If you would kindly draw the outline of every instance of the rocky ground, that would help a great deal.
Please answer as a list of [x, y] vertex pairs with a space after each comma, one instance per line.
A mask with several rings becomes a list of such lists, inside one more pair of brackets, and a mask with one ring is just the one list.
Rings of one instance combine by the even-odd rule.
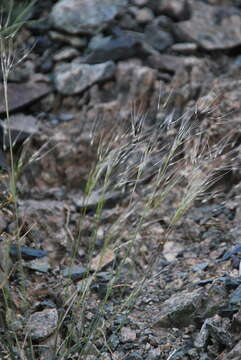
[[[24, 61], [10, 74], [8, 90], [17, 184], [17, 215], [8, 185], [9, 149], [0, 153], [1, 177], [0, 239], [1, 253], [1, 289], [8, 283], [8, 296], [3, 292], [0, 303], [1, 359], [28, 359], [177, 360], [240, 359], [241, 347], [241, 240], [240, 236], [241, 200], [240, 140], [241, 2], [237, 0], [66, 0], [59, 1], [43, 0], [35, 5], [30, 18], [40, 20], [27, 25], [19, 35], [19, 46], [33, 49]], [[171, 160], [165, 180], [155, 185], [160, 164], [181, 132], [180, 126], [183, 120], [197, 125]], [[101, 168], [102, 173], [89, 197], [83, 198], [90, 172], [102, 157], [108, 161]], [[173, 216], [184, 198], [190, 210], [173, 224]], [[106, 188], [105, 181], [109, 162], [117, 152], [118, 160], [113, 166]], [[0, 96], [2, 144], [5, 113], [4, 98]], [[178, 178], [180, 173], [182, 181], [168, 189], [164, 181]], [[140, 164], [143, 172], [138, 184], [131, 182]], [[16, 238], [19, 242], [22, 261], [20, 267]], [[156, 190], [155, 205], [148, 200]], [[134, 145], [134, 151], [125, 146], [127, 141]], [[163, 193], [168, 190], [167, 196], [161, 201]]]

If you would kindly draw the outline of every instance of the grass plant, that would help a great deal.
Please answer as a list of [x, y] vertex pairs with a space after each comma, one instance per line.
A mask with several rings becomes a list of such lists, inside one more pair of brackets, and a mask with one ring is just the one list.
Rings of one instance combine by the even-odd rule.
[[[94, 338], [101, 331], [97, 324], [104, 315], [106, 306], [116, 288], [123, 289], [118, 295], [123, 299], [112, 314], [110, 321], [114, 319], [117, 313], [127, 313], [132, 306], [137, 296], [140, 292], [145, 282], [152, 272], [157, 256], [155, 251], [145, 274], [130, 286], [119, 282], [128, 258], [133, 256], [137, 248], [138, 237], [154, 210], [158, 208], [176, 185], [181, 183], [184, 179], [188, 179], [183, 195], [170, 221], [170, 226], [167, 232], [166, 237], [170, 230], [184, 215], [196, 199], [204, 194], [213, 181], [212, 176], [216, 169], [211, 167], [208, 173], [202, 172], [202, 167], [206, 164], [217, 159], [218, 154], [215, 150], [211, 154], [209, 147], [199, 149], [194, 157], [192, 152], [192, 161], [185, 159], [178, 160], [184, 146], [200, 136], [200, 131], [197, 124], [193, 119], [193, 112], [190, 116], [178, 120], [176, 124], [177, 130], [172, 142], [158, 148], [158, 138], [160, 133], [167, 130], [166, 124], [160, 124], [144, 129], [133, 136], [133, 132], [123, 134], [120, 130], [119, 137], [114, 136], [114, 142], [108, 144], [106, 148], [98, 150], [99, 157], [87, 183], [86, 202], [94, 189], [102, 183], [100, 199], [94, 216], [96, 227], [93, 228], [89, 251], [89, 264], [94, 253], [98, 227], [101, 221], [105, 194], [115, 189], [124, 190], [127, 198], [125, 210], [115, 222], [109, 226], [101, 253], [103, 258], [110, 246], [120, 258], [119, 262], [113, 267], [111, 279], [108, 284], [105, 295], [98, 307], [98, 315], [94, 319], [86, 332], [85, 340], [78, 346], [74, 343], [60, 359], [64, 359], [77, 351], [80, 357], [83, 358], [90, 339]], [[76, 305], [84, 312], [88, 307], [88, 297], [91, 291], [91, 286], [94, 281], [99, 269], [96, 269], [92, 276], [92, 281], [87, 282], [84, 292], [75, 297]], [[152, 178], [149, 191], [142, 195], [141, 203], [143, 206], [140, 210], [140, 199], [135, 200], [135, 194], [141, 193], [142, 183], [147, 181], [147, 177]], [[158, 155], [159, 159], [151, 167], [151, 171], [146, 165], [153, 155]], [[121, 236], [123, 228], [128, 229], [128, 241], [124, 242]], [[133, 214], [138, 215], [135, 224], [131, 225], [129, 219]], [[141, 156], [133, 162], [128, 161], [135, 159], [135, 155], [141, 149]], [[82, 216], [86, 216], [86, 208], [84, 208]], [[73, 321], [73, 328], [77, 325]], [[139, 118], [134, 120], [139, 123]], [[126, 289], [130, 290], [125, 295]], [[136, 124], [132, 124], [133, 129]]]
[[[18, 268], [22, 291], [24, 290], [25, 284], [25, 279], [23, 270], [19, 245], [20, 231], [18, 211], [17, 201], [16, 178], [13, 144], [11, 130], [9, 106], [8, 87], [8, 82], [11, 71], [21, 62], [25, 59], [28, 53], [21, 53], [17, 44], [17, 37], [18, 33], [22, 27], [28, 20], [29, 12], [35, 1], [23, 4], [18, 2], [17, 4], [12, 0], [8, 1], [2, 0], [0, 7], [0, 59], [3, 90], [3, 96], [5, 107], [6, 120], [4, 125], [3, 134], [3, 150], [9, 149], [10, 157], [9, 190], [11, 195], [11, 199], [14, 205], [14, 210], [16, 227], [15, 232], [15, 237], [17, 244], [18, 260]], [[10, 308], [11, 298], [8, 283], [8, 279], [16, 269], [11, 267], [11, 263], [9, 260], [9, 250], [10, 242], [5, 240], [5, 249], [3, 255], [4, 277], [1, 286], [5, 309], [5, 320], [8, 324], [8, 316]], [[11, 341], [6, 343], [9, 351], [12, 352], [12, 343], [15, 337], [13, 334]], [[10, 333], [7, 338], [11, 338]]]
[[[184, 193], [170, 220], [170, 227], [167, 232], [179, 221], [197, 198], [203, 195], [213, 181], [213, 174], [217, 169], [209, 166], [209, 170], [204, 171], [205, 165], [217, 159], [220, 152], [220, 145], [211, 151], [207, 140], [204, 146], [199, 137], [203, 135], [198, 126], [196, 107], [174, 122], [168, 118], [168, 123], [161, 123], [146, 127], [145, 116], [141, 112], [132, 117], [128, 132], [115, 128], [113, 134], [107, 138], [100, 136], [97, 148], [97, 159], [87, 181], [85, 195], [86, 204], [95, 191], [99, 190], [99, 199], [93, 217], [93, 226], [90, 238], [87, 259], [88, 275], [75, 290], [67, 290], [66, 298], [50, 350], [54, 358], [60, 360], [71, 358], [85, 359], [92, 343], [100, 336], [104, 341], [104, 346], [111, 352], [107, 332], [107, 324], [114, 320], [118, 313], [128, 313], [146, 281], [152, 272], [159, 249], [156, 249], [144, 274], [135, 281], [128, 280], [126, 268], [130, 267], [130, 272], [135, 272], [135, 256], [139, 246], [139, 237], [143, 229], [151, 229], [152, 221], [157, 221], [154, 214], [177, 185], [186, 182]], [[9, 74], [27, 55], [16, 58], [15, 40], [21, 27], [28, 21], [29, 12], [35, 1], [19, 6], [11, 0], [3, 3], [1, 11], [0, 43], [2, 76], [6, 114], [6, 131], [4, 135], [8, 138], [10, 157], [10, 188], [13, 195], [17, 227], [16, 234], [20, 233], [17, 201], [16, 166], [11, 135], [8, 90], [8, 82]], [[5, 318], [5, 336], [2, 345], [10, 359], [16, 359], [16, 353], [23, 359], [39, 359], [38, 350], [42, 347], [32, 343], [32, 338], [9, 329]], [[100, 254], [99, 266], [92, 268], [91, 263], [97, 252], [96, 243], [99, 228], [101, 227], [106, 195], [114, 191], [119, 192], [124, 211], [109, 225]], [[86, 319], [93, 286], [109, 249], [115, 254], [112, 268], [107, 271], [112, 274], [101, 299], [96, 300], [97, 310], [91, 321]], [[77, 233], [72, 235], [73, 243], [70, 264], [75, 264], [81, 242], [81, 232], [89, 208], [83, 205]], [[11, 295], [8, 290], [7, 281], [14, 269], [10, 269], [3, 280], [1, 288], [5, 302], [5, 314], [11, 307]], [[105, 323], [106, 305], [115, 296], [117, 304], [113, 310], [110, 318]], [[192, 144], [196, 140], [192, 153], [192, 158], [185, 158], [185, 146]], [[31, 161], [39, 160], [39, 154], [32, 156]], [[165, 142], [165, 133], [173, 134]], [[19, 252], [19, 262], [21, 265], [21, 257]], [[127, 234], [126, 240], [123, 229]]]

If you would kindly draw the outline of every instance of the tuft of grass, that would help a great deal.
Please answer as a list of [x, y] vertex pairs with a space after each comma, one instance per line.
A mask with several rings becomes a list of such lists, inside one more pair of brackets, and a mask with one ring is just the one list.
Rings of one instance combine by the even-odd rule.
[[[100, 332], [104, 334], [106, 347], [109, 347], [103, 324], [100, 325], [101, 319], [105, 317], [105, 308], [109, 300], [114, 296], [120, 297], [120, 302], [107, 321], [112, 322], [118, 313], [128, 313], [146, 281], [152, 272], [155, 262], [158, 257], [158, 249], [155, 250], [145, 274], [134, 283], [129, 284], [121, 281], [126, 266], [129, 258], [133, 258], [138, 250], [139, 242], [138, 238], [143, 230], [149, 228], [148, 221], [177, 185], [186, 182], [183, 194], [170, 221], [170, 225], [166, 235], [184, 215], [196, 199], [202, 197], [213, 182], [218, 180], [212, 176], [218, 168], [207, 165], [217, 160], [221, 148], [219, 143], [211, 152], [208, 142], [196, 144], [200, 139], [202, 133], [194, 116], [195, 108], [173, 124], [156, 124], [150, 127], [145, 127], [143, 118], [134, 118], [131, 127], [132, 131], [124, 133], [120, 130], [113, 130], [113, 136], [109, 135], [106, 142], [101, 135], [97, 151], [98, 157], [87, 182], [85, 203], [98, 188], [100, 194], [99, 201], [94, 214], [92, 234], [89, 241], [89, 251], [88, 262], [89, 266], [95, 252], [95, 247], [104, 207], [105, 195], [115, 190], [120, 191], [123, 195], [122, 203], [125, 210], [109, 227], [105, 235], [105, 240], [101, 252], [101, 258], [105, 257], [110, 248], [120, 260], [113, 265], [111, 278], [107, 286], [103, 299], [99, 302], [97, 315], [91, 322], [82, 335], [83, 340], [78, 346], [72, 338], [77, 325], [74, 314], [70, 322], [70, 330], [57, 351], [59, 358], [63, 359], [76, 353], [83, 359], [88, 348], [90, 339], [98, 338]], [[83, 315], [88, 311], [88, 304], [91, 298], [91, 287], [94, 282], [100, 268], [91, 273], [91, 267], [89, 267], [89, 275], [84, 287], [72, 297], [72, 310], [77, 307], [82, 309]], [[79, 235], [75, 239], [73, 260], [80, 244], [81, 227], [87, 212], [87, 205], [82, 211], [79, 231]], [[190, 159], [184, 156], [184, 147], [192, 144], [194, 140], [195, 146]], [[176, 133], [162, 146], [160, 135], [169, 131]], [[123, 229], [127, 229], [127, 239], [123, 241]], [[147, 192], [143, 191], [143, 183], [148, 187]], [[64, 318], [69, 314], [70, 309], [68, 306]], [[116, 294], [116, 289], [118, 289], [118, 296]], [[209, 169], [204, 171], [205, 166]]]

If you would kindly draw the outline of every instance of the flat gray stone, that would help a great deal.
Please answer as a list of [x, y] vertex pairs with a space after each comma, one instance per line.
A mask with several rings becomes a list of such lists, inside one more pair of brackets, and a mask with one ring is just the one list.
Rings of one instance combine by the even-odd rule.
[[72, 34], [85, 33], [93, 33], [96, 29], [104, 24], [109, 22], [114, 19], [119, 12], [126, 4], [126, 0], [59, 0], [53, 7], [51, 15], [52, 22], [55, 28]]
[[[42, 82], [37, 83], [25, 83], [21, 84], [17, 83], [8, 83], [8, 91], [9, 111], [13, 111], [17, 110], [22, 109], [27, 105], [29, 105], [44, 96], [48, 94], [51, 90], [50, 86]], [[4, 96], [3, 85], [0, 84], [0, 115], [5, 113], [5, 107]]]
[[88, 88], [94, 84], [100, 82], [110, 79], [114, 75], [115, 69], [115, 64], [111, 61], [107, 61], [107, 62], [100, 64], [89, 65], [89, 64], [68, 63], [62, 64], [56, 66], [54, 76], [56, 89], [61, 93], [65, 95], [71, 95], [75, 94], [80, 93]]

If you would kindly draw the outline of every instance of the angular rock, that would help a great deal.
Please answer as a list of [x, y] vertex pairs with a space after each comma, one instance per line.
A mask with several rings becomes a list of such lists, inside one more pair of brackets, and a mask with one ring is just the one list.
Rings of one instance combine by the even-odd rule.
[[[45, 256], [47, 256], [48, 253], [45, 251], [28, 247], [22, 247], [20, 246], [19, 248], [21, 256], [24, 260], [31, 260], [41, 258]], [[18, 249], [16, 244], [12, 244], [10, 248], [10, 255], [13, 257], [18, 257]]]
[[54, 27], [58, 29], [72, 34], [85, 33], [92, 33], [99, 27], [113, 20], [119, 12], [126, 4], [126, 0], [101, 0], [103, 1], [95, 0], [63, 0], [58, 2], [52, 7], [51, 17]]
[[173, 241], [166, 241], [163, 248], [163, 254], [167, 261], [171, 261], [170, 262], [175, 260], [179, 252], [183, 251], [184, 249], [183, 245], [177, 242]]
[[62, 49], [55, 53], [54, 58], [53, 56], [54, 61], [62, 61], [71, 60], [76, 57], [79, 56], [79, 53], [77, 49], [70, 47], [63, 47]]
[[208, 317], [211, 317], [217, 314], [219, 310], [227, 304], [228, 294], [228, 292], [224, 282], [220, 279], [219, 278], [214, 280], [208, 291], [204, 300], [203, 306], [200, 310], [199, 312], [199, 316], [204, 319]]
[[142, 104], [142, 108], [143, 112], [146, 104], [147, 106], [147, 98], [154, 90], [155, 83], [157, 76], [157, 72], [154, 70], [148, 67], [137, 67], [134, 69], [133, 76], [133, 80], [131, 84], [130, 85], [130, 90], [129, 95], [131, 100], [134, 101], [137, 105], [138, 101]]
[[197, 272], [205, 270], [208, 268], [209, 264], [208, 262], [204, 262], [202, 263], [201, 263], [192, 267], [192, 271]]
[[[14, 143], [16, 142], [20, 142], [24, 140], [28, 137], [32, 135], [37, 134], [39, 129], [36, 118], [30, 115], [29, 116], [22, 114], [18, 114], [16, 115], [12, 115], [10, 118], [10, 126], [12, 142]], [[5, 121], [0, 120], [0, 128], [1, 138], [2, 136], [1, 142], [7, 146], [9, 146], [9, 141], [7, 133], [8, 133], [7, 125], [7, 121], [5, 118]], [[6, 135], [4, 137], [4, 130], [7, 131]]]
[[230, 249], [226, 251], [223, 255], [221, 259], [221, 261], [225, 261], [229, 260], [232, 256], [240, 253], [241, 255], [241, 244], [238, 244], [236, 245]]
[[[52, 89], [45, 83], [38, 82], [34, 83], [27, 83], [23, 84], [11, 83], [8, 84], [8, 93], [9, 107], [9, 111], [13, 111], [23, 109], [27, 105], [31, 104], [42, 97], [48, 94]], [[4, 98], [3, 85], [0, 84], [0, 114], [5, 113], [5, 105]]]
[[101, 253], [94, 257], [91, 261], [91, 270], [96, 271], [98, 271], [109, 265], [114, 262], [115, 257], [115, 253], [112, 249], [108, 248], [106, 249], [104, 249]]
[[57, 90], [61, 93], [65, 95], [71, 95], [75, 94], [80, 93], [88, 88], [95, 83], [104, 81], [110, 79], [113, 75], [115, 71], [115, 65], [111, 60], [102, 64], [91, 65], [85, 64], [69, 63], [61, 64], [56, 66], [54, 75], [55, 79], [55, 85]]
[[109, 43], [109, 41], [113, 39], [113, 37], [112, 35], [104, 36], [103, 33], [99, 33], [93, 36], [92, 36], [88, 44], [88, 51], [93, 51], [99, 48], [103, 48], [105, 45]]
[[104, 208], [105, 206], [110, 207], [115, 205], [118, 200], [122, 198], [122, 196], [121, 192], [115, 191], [103, 193], [100, 191], [94, 191], [90, 196], [77, 198], [76, 197], [73, 199], [75, 204], [78, 209], [96, 209], [96, 208], [100, 202], [104, 202]]
[[174, 73], [179, 70], [184, 63], [185, 59], [184, 57], [180, 56], [170, 55], [154, 54], [148, 57], [148, 63], [152, 68], [157, 69], [163, 71], [168, 71], [166, 72]]
[[40, 341], [51, 335], [55, 330], [57, 326], [58, 320], [58, 314], [56, 309], [46, 309], [42, 311], [34, 313], [31, 315], [27, 323], [25, 330], [26, 335], [30, 336], [32, 339]]
[[149, 67], [145, 66], [140, 66], [138, 62], [130, 60], [129, 62], [122, 62], [118, 64], [116, 75], [118, 86], [118, 90], [121, 106], [120, 112], [130, 111], [133, 103], [136, 105], [137, 109], [140, 107], [142, 112], [144, 113], [149, 110], [150, 100], [153, 94], [155, 87], [155, 82], [157, 78], [157, 72]]
[[63, 271], [63, 276], [66, 277], [70, 277], [73, 281], [77, 281], [83, 279], [88, 273], [87, 269], [79, 266], [73, 266], [69, 267], [66, 267]]
[[241, 278], [237, 277], [223, 276], [219, 277], [217, 280], [218, 282], [218, 280], [222, 282], [223, 282], [227, 289], [230, 290], [236, 289], [237, 287], [241, 285]]
[[209, 341], [212, 340], [212, 343], [217, 343], [226, 346], [230, 347], [232, 343], [232, 338], [230, 333], [229, 332], [230, 324], [230, 320], [228, 319], [222, 319], [220, 316], [216, 315], [215, 317], [206, 319], [203, 324], [199, 334], [198, 335], [195, 342], [195, 346], [199, 348], [202, 348], [207, 346]]
[[35, 259], [29, 262], [24, 264], [24, 268], [25, 267], [34, 271], [37, 271], [42, 273], [46, 273], [50, 270], [50, 266], [48, 262], [48, 258], [44, 258], [46, 259]]
[[201, 288], [192, 292], [183, 291], [183, 292], [173, 296], [167, 300], [162, 304], [160, 313], [156, 319], [153, 324], [154, 327], [162, 327], [166, 328], [171, 327], [177, 327], [179, 328], [187, 326], [192, 323], [200, 308], [204, 297], [204, 292]]
[[229, 49], [241, 45], [241, 36], [240, 25], [241, 11], [230, 6], [228, 7], [211, 6], [200, 1], [194, 1], [192, 4], [192, 16], [190, 20], [184, 21], [176, 24], [176, 36], [183, 40], [197, 43], [200, 47], [206, 50], [216, 50]]
[[89, 44], [88, 49], [93, 51], [85, 58], [83, 62], [88, 63], [95, 63], [102, 62], [113, 59], [114, 60], [127, 59], [125, 58], [135, 57], [144, 59], [148, 56], [157, 53], [157, 50], [154, 49], [149, 40], [144, 33], [129, 30], [124, 32], [117, 27], [111, 30], [114, 35], [110, 36], [105, 36], [98, 34], [92, 38]]
[[[125, 59], [136, 56], [140, 51], [141, 45], [141, 41], [133, 35], [129, 33], [125, 34], [126, 33], [121, 33], [117, 36], [112, 38], [110, 37], [102, 38], [95, 46], [94, 50], [85, 60], [86, 63], [91, 64], [101, 63], [110, 60], [116, 61]], [[91, 45], [93, 49], [93, 42]]]

